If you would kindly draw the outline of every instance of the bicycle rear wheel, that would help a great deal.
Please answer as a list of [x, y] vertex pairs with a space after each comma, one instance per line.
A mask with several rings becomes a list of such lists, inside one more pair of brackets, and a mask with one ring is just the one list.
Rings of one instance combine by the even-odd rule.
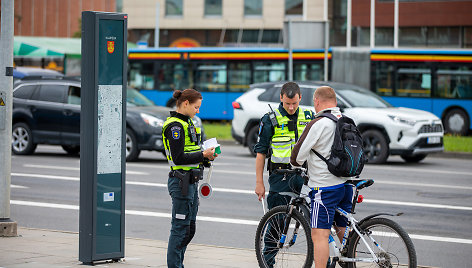
[[[373, 218], [362, 223], [360, 227], [370, 235], [380, 246], [384, 251], [375, 245], [369, 237], [365, 236], [364, 237], [369, 247], [373, 250], [377, 257], [383, 259], [378, 263], [364, 263], [360, 264], [352, 263], [346, 263], [348, 268], [363, 267], [388, 267], [392, 268], [399, 267], [404, 267], [417, 268], [417, 263], [416, 254], [414, 246], [408, 234], [402, 227], [392, 220], [384, 218]], [[370, 258], [372, 257], [369, 251], [356, 232], [354, 232], [349, 240], [348, 257], [353, 258]]]
[[[283, 231], [286, 220], [288, 216], [288, 206], [279, 206], [272, 209], [263, 216], [257, 228], [255, 242], [255, 249], [258, 262], [260, 267], [268, 268], [277, 267], [311, 267], [313, 262], [313, 245], [311, 237], [311, 230], [307, 221], [300, 212], [294, 209], [292, 212], [291, 218], [286, 236], [285, 241], [281, 241]], [[278, 242], [283, 242], [283, 246], [280, 248], [277, 246]]]

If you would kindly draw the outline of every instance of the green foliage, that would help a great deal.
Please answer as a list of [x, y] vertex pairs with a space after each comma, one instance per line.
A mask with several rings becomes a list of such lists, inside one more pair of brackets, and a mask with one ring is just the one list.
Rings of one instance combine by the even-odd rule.
[[82, 26], [81, 18], [79, 18], [78, 21], [78, 27], [79, 27], [78, 31], [74, 32], [72, 37], [75, 38], [81, 38], [81, 24]]
[[223, 140], [232, 140], [231, 131], [231, 122], [224, 121], [222, 122], [204, 122], [203, 125], [204, 129], [207, 139], [215, 137], [218, 141]]
[[472, 137], [468, 136], [459, 136], [445, 135], [444, 138], [444, 143], [445, 151], [448, 152], [463, 152], [472, 153]]

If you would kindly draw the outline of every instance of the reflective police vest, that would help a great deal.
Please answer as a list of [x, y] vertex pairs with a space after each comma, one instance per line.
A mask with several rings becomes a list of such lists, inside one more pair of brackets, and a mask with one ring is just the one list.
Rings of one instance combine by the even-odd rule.
[[[271, 150], [272, 148], [271, 161], [272, 163], [285, 164], [289, 164], [291, 155], [292, 149], [296, 143], [295, 134], [295, 129], [289, 130], [289, 127], [288, 127], [290, 119], [286, 116], [282, 116], [278, 108], [275, 111], [278, 126], [274, 126], [274, 134], [271, 140]], [[312, 120], [312, 112], [313, 111], [299, 108], [298, 116], [296, 124], [296, 128], [298, 132], [298, 137], [300, 137], [307, 124]]]
[[[184, 130], [185, 138], [184, 153], [189, 153], [201, 151], [201, 148], [199, 144], [201, 129], [195, 127], [197, 137], [195, 143], [191, 139], [190, 127], [194, 127], [193, 123], [184, 121], [176, 117], [171, 117], [166, 118], [168, 119], [164, 123], [162, 131], [163, 135], [163, 141], [167, 160], [172, 170], [188, 170], [195, 169], [199, 168], [199, 163], [190, 164], [186, 165], [177, 165], [173, 162], [169, 145], [168, 137], [165, 137], [165, 131], [168, 125], [173, 122], [178, 122], [182, 124]], [[171, 130], [171, 135], [181, 135], [181, 133], [176, 131], [175, 133]]]

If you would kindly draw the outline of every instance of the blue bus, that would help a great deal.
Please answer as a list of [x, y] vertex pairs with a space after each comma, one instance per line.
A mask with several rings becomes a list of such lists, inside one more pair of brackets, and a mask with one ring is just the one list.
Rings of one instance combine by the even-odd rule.
[[392, 105], [419, 109], [431, 112], [442, 119], [445, 132], [464, 135], [472, 128], [471, 122], [472, 108], [472, 50], [460, 49], [454, 50], [432, 49], [370, 49], [370, 89], [381, 96]]
[[[172, 98], [172, 90], [182, 90], [188, 88], [193, 88], [201, 92], [205, 101], [200, 110], [199, 117], [206, 120], [231, 120], [233, 116], [232, 102], [249, 89], [249, 85], [255, 83], [288, 80], [288, 60], [289, 54], [286, 49], [275, 48], [148, 48], [146, 49], [129, 49], [129, 66], [128, 81], [130, 86], [138, 89], [146, 96], [157, 104], [171, 107], [176, 103]], [[322, 80], [324, 76], [324, 50], [293, 50], [293, 80]], [[328, 53], [329, 60], [332, 53]]]

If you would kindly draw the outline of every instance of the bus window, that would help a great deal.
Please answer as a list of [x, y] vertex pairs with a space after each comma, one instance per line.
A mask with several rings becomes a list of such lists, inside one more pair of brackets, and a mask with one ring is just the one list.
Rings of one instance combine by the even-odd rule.
[[235, 92], [239, 92], [246, 91], [251, 83], [251, 76], [250, 63], [230, 63], [228, 72], [229, 74], [229, 90]]
[[299, 63], [295, 63], [294, 66], [294, 80], [302, 81], [317, 80], [323, 80], [323, 71], [322, 64], [315, 64]]
[[424, 66], [412, 67], [414, 66], [410, 66], [405, 68], [401, 67], [397, 70], [396, 91], [396, 96], [409, 97], [430, 97], [431, 93], [431, 70]]
[[435, 93], [435, 97], [446, 98], [453, 98], [457, 99], [472, 98], [472, 70], [466, 67], [461, 68], [439, 68], [437, 72], [437, 81], [438, 85], [437, 90]]
[[190, 77], [191, 72], [188, 69], [187, 64], [177, 63], [161, 63], [159, 66], [158, 74], [159, 90], [168, 91], [179, 90], [183, 90], [189, 88], [191, 88]]
[[132, 87], [140, 89], [147, 89], [149, 90], [154, 89], [155, 84], [154, 81], [154, 73], [153, 75], [154, 68], [154, 64], [151, 62], [144, 63], [130, 63], [129, 78], [128, 84]]
[[226, 65], [222, 64], [197, 64], [195, 70], [196, 70], [195, 75], [195, 89], [201, 91], [215, 91], [219, 92], [226, 91], [227, 74]]
[[376, 93], [382, 96], [392, 96], [393, 94], [393, 87], [394, 67], [392, 63], [386, 62], [380, 62], [376, 64], [376, 82], [375, 80], [376, 88]]
[[273, 82], [286, 80], [285, 75], [285, 63], [263, 62], [254, 62], [254, 83], [267, 82]]

